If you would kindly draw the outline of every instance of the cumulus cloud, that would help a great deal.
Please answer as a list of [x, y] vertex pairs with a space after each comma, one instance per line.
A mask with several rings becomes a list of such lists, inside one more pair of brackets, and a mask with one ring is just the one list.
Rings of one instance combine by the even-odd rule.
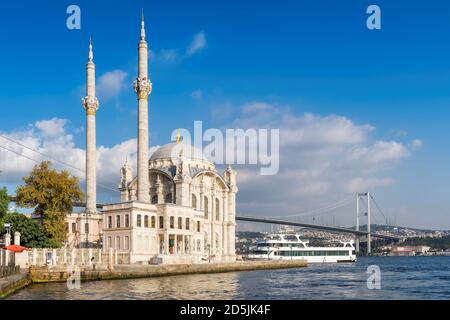
[[[58, 170], [65, 169], [84, 182], [85, 158], [85, 150], [76, 146], [72, 135], [67, 129], [65, 125], [68, 121], [64, 119], [54, 119], [38, 121], [28, 126], [26, 131], [0, 132], [0, 145], [9, 150], [2, 149], [0, 155], [0, 168], [2, 168], [2, 182], [14, 185], [21, 183], [21, 179], [28, 174], [37, 163], [49, 159]], [[97, 149], [97, 171], [98, 193], [108, 194], [108, 199], [112, 198], [118, 201], [117, 185], [120, 179], [119, 171], [127, 156], [133, 168], [136, 161], [136, 149], [137, 143], [136, 139], [129, 139], [110, 147], [100, 145]]]
[[200, 33], [195, 34], [192, 40], [192, 41], [188, 47], [186, 53], [187, 56], [191, 56], [199, 52], [206, 47], [207, 43], [206, 40], [206, 36], [204, 31], [198, 32]]
[[271, 128], [280, 129], [280, 171], [274, 176], [260, 176], [258, 167], [246, 165], [236, 167], [238, 173], [239, 191], [238, 212], [243, 215], [255, 215], [271, 217], [297, 213], [321, 207], [345, 198], [350, 199], [346, 206], [333, 213], [341, 217], [346, 216], [348, 220], [340, 219], [342, 223], [352, 224], [354, 208], [351, 200], [355, 192], [372, 191], [391, 185], [397, 182], [391, 176], [392, 170], [405, 159], [411, 156], [414, 149], [412, 145], [406, 145], [400, 142], [379, 140], [375, 138], [376, 129], [373, 125], [365, 123], [359, 124], [345, 116], [337, 115], [319, 115], [310, 113], [298, 114], [292, 111], [289, 107], [276, 105], [264, 102], [252, 102], [235, 109], [237, 119], [226, 127], [231, 128]]
[[67, 121], [66, 119], [62, 119], [54, 118], [50, 120], [45, 120], [35, 122], [35, 126], [40, 132], [43, 137], [50, 137], [48, 138], [59, 136], [63, 134], [65, 130], [64, 129], [65, 124], [66, 126]]
[[97, 93], [100, 99], [108, 99], [114, 97], [118, 95], [127, 87], [126, 80], [128, 75], [125, 71], [119, 70], [115, 70], [108, 72], [99, 77], [97, 87]]

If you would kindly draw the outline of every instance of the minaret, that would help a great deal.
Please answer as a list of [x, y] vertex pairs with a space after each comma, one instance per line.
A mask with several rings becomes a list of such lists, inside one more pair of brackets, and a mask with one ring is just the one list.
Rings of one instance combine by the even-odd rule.
[[83, 106], [86, 112], [86, 213], [96, 213], [96, 113], [99, 107], [99, 102], [95, 95], [95, 66], [93, 62], [92, 37], [90, 40], [88, 62], [86, 66], [86, 96], [83, 100]]
[[144, 16], [142, 13], [141, 28], [141, 35], [138, 47], [138, 52], [139, 56], [138, 61], [138, 76], [134, 83], [134, 87], [138, 97], [138, 148], [137, 171], [138, 188], [137, 195], [138, 201], [149, 203], [150, 201], [149, 188], [149, 165], [148, 150], [149, 146], [148, 131], [148, 98], [152, 89], [152, 84], [148, 78], [148, 48], [146, 40], [145, 29]]

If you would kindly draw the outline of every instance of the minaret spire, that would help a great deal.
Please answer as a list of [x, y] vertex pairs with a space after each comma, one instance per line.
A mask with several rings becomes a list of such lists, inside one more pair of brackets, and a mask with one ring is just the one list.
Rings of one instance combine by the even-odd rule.
[[142, 8], [141, 21], [141, 40], [145, 40], [146, 35], [145, 33], [145, 29], [144, 12]]
[[92, 38], [92, 34], [90, 37], [89, 51], [88, 60], [89, 62], [93, 62], [93, 53]]
[[137, 163], [138, 201], [148, 203], [150, 202], [149, 169], [148, 155], [149, 141], [148, 114], [148, 98], [152, 90], [152, 84], [149, 79], [148, 72], [148, 47], [145, 38], [145, 26], [143, 13], [142, 12], [141, 23], [141, 35], [138, 47], [138, 76], [134, 83], [134, 87], [138, 97], [138, 156]]
[[95, 65], [93, 61], [93, 53], [92, 38], [91, 36], [89, 46], [88, 62], [86, 65], [86, 96], [83, 100], [83, 106], [86, 112], [86, 213], [89, 214], [96, 213], [96, 136], [96, 113], [99, 107], [99, 102], [96, 96], [95, 89]]

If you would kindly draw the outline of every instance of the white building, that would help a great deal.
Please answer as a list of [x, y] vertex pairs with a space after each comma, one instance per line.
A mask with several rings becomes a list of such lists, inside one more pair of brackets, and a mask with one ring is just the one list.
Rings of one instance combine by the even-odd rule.
[[[122, 202], [103, 206], [101, 226], [96, 229], [101, 234], [104, 251], [115, 250], [130, 263], [147, 262], [154, 258], [159, 258], [164, 263], [198, 263], [204, 261], [227, 262], [235, 261], [235, 230], [236, 174], [229, 165], [222, 175], [217, 172], [215, 165], [202, 156], [202, 152], [182, 142], [179, 134], [176, 142], [165, 145], [156, 150], [149, 160], [148, 153], [148, 98], [153, 88], [148, 75], [148, 50], [145, 33], [144, 20], [142, 16], [140, 41], [138, 47], [139, 58], [138, 75], [134, 85], [138, 98], [138, 153], [137, 175], [133, 176], [130, 167], [126, 161], [121, 170], [121, 181], [119, 187]], [[89, 129], [87, 136], [87, 216], [96, 217], [95, 206], [95, 159], [95, 115], [99, 104], [95, 94], [95, 70], [91, 43], [87, 68], [87, 96], [84, 101]], [[91, 232], [80, 227], [88, 228], [81, 217], [79, 226], [81, 242], [84, 234]], [[75, 221], [68, 221], [69, 234], [77, 229], [71, 229]]]

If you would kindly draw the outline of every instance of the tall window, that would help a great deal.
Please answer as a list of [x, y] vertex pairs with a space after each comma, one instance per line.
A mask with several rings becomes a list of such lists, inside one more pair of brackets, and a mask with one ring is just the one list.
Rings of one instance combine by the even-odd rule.
[[152, 196], [151, 203], [153, 204], [157, 204], [158, 202], [158, 197], [159, 196], [156, 195]]
[[89, 223], [85, 223], [85, 233], [88, 234], [89, 234]]
[[111, 229], [112, 227], [112, 216], [108, 216], [108, 228]]
[[148, 215], [145, 215], [144, 218], [144, 227], [148, 228], [149, 226], [149, 220]]
[[219, 199], [216, 198], [215, 201], [215, 208], [216, 216], [216, 220], [220, 220], [220, 203]]
[[186, 230], [190, 230], [190, 219], [188, 218], [186, 218], [185, 222], [185, 226]]
[[179, 217], [178, 220], [178, 229], [182, 229], [182, 217]]
[[201, 230], [200, 225], [200, 221], [197, 221], [197, 232], [200, 232]]
[[141, 227], [142, 225], [142, 217], [139, 213], [137, 216], [137, 227]]
[[164, 228], [164, 218], [165, 217], [161, 216], [159, 218], [159, 228], [162, 229]]
[[120, 242], [120, 238], [118, 235], [116, 238], [116, 249], [120, 250], [121, 248]]
[[174, 222], [175, 220], [173, 216], [171, 216], [170, 219], [170, 227], [171, 229], [175, 228], [174, 224], [176, 223]]
[[209, 206], [208, 199], [205, 195], [204, 200], [204, 215], [205, 219], [208, 219], [209, 213], [209, 208], [208, 208]]
[[155, 216], [151, 216], [151, 228], [156, 228], [156, 221]]
[[192, 195], [192, 199], [191, 203], [192, 202], [191, 204], [192, 208], [196, 209], [197, 207], [197, 198], [193, 193]]
[[121, 226], [120, 215], [116, 215], [116, 228], [120, 228]]
[[107, 239], [108, 244], [108, 248], [112, 248], [113, 247], [112, 238], [113, 237], [108, 237], [108, 241]]
[[72, 223], [72, 233], [76, 233], [77, 230], [76, 223]]
[[129, 238], [130, 237], [126, 236], [124, 238], [124, 249], [128, 250], [129, 248]]
[[165, 198], [165, 203], [170, 203], [174, 202], [172, 200], [172, 193], [168, 193]]

